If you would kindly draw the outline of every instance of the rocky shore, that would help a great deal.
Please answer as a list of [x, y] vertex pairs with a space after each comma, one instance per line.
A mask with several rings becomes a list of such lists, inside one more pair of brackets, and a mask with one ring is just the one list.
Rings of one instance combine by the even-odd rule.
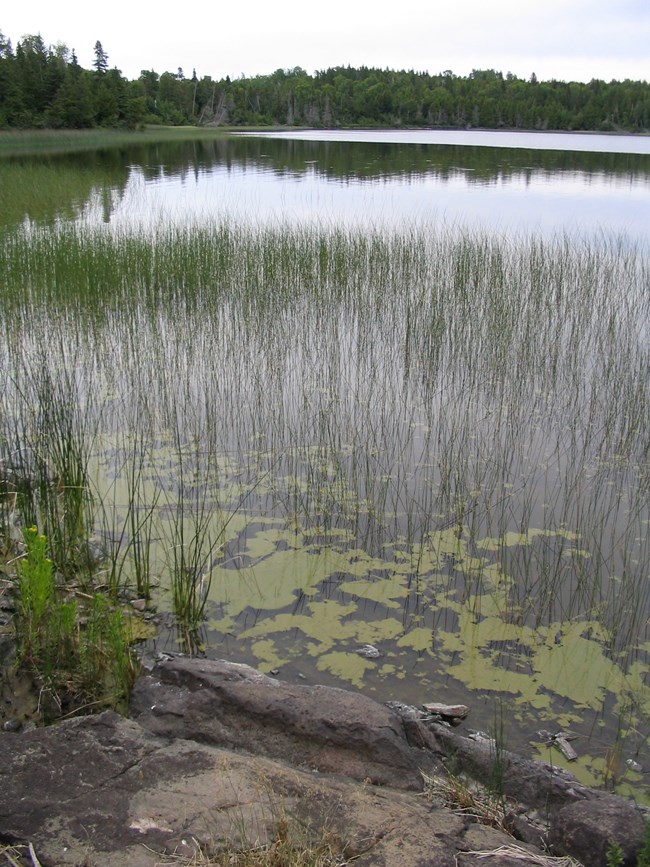
[[645, 818], [633, 804], [609, 794], [581, 786], [569, 773], [504, 752], [499, 753], [500, 785], [512, 808], [508, 819], [511, 835], [451, 809], [430, 790], [425, 797], [425, 778], [463, 774], [485, 784], [494, 779], [495, 749], [490, 739], [468, 736], [416, 708], [395, 703], [385, 706], [353, 691], [284, 682], [246, 666], [220, 661], [179, 657], [159, 661], [135, 683], [129, 720], [111, 712], [67, 720], [49, 728], [0, 733], [0, 842], [31, 845], [40, 865], [66, 865], [151, 867], [222, 847], [272, 842], [280, 821], [336, 841], [343, 864], [418, 867], [459, 867], [550, 863], [548, 855], [571, 856], [587, 867], [605, 867], [608, 846], [620, 845], [625, 864], [633, 864], [644, 834]]

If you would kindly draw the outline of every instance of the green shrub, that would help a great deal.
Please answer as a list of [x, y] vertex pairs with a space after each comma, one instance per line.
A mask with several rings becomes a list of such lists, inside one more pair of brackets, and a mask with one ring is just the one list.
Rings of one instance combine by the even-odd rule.
[[34, 526], [24, 532], [26, 550], [18, 565], [19, 606], [16, 627], [19, 665], [32, 673], [40, 689], [40, 707], [44, 721], [93, 705], [118, 707], [126, 700], [136, 674], [136, 668], [121, 610], [112, 606], [102, 593], [91, 595], [87, 605], [78, 606], [76, 599], [58, 599], [52, 560], [47, 556], [47, 540]]
[[607, 849], [606, 858], [607, 867], [622, 867], [623, 863], [623, 859], [621, 847], [615, 843], [610, 843]]

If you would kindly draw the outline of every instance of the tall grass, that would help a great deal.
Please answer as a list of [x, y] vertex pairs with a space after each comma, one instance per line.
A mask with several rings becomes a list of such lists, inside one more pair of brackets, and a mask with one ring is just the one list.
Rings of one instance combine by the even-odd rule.
[[7, 156], [62, 153], [72, 153], [144, 143], [148, 144], [167, 141], [210, 140], [221, 137], [227, 134], [222, 130], [186, 127], [161, 127], [152, 126], [138, 130], [121, 130], [103, 129], [81, 130], [0, 130], [0, 156]]
[[87, 541], [93, 526], [93, 504], [87, 472], [88, 460], [94, 437], [93, 420], [85, 414], [81, 390], [89, 386], [81, 380], [91, 372], [71, 361], [72, 346], [61, 344], [55, 361], [49, 347], [43, 344], [35, 347], [30, 355], [21, 354], [19, 364], [24, 366], [22, 370], [7, 371], [8, 377], [12, 378], [17, 398], [26, 409], [26, 414], [13, 414], [7, 420], [4, 439], [8, 446], [3, 464], [14, 481], [17, 507], [27, 522], [38, 526], [49, 539], [49, 549], [56, 568], [67, 575], [75, 574], [83, 581], [90, 568]]
[[[153, 545], [154, 519], [160, 496], [160, 491], [152, 491], [147, 479], [150, 460], [148, 445], [149, 439], [144, 430], [137, 430], [125, 433], [117, 442], [113, 461], [114, 477], [112, 482], [104, 486], [101, 497], [96, 497], [99, 515], [98, 519], [105, 557], [105, 582], [110, 593], [115, 599], [134, 591], [138, 598], [147, 600], [151, 597], [153, 576], [152, 551]], [[124, 484], [123, 498], [118, 500], [119, 480]]]
[[[287, 529], [282, 543], [332, 549], [356, 575], [366, 561], [372, 581], [386, 571], [405, 578], [403, 623], [435, 631], [442, 618], [462, 618], [465, 604], [480, 619], [487, 608], [504, 622], [543, 631], [559, 623], [598, 622], [598, 640], [624, 672], [646, 656], [646, 626], [650, 612], [648, 508], [650, 485], [650, 271], [648, 253], [616, 239], [563, 236], [545, 240], [413, 227], [394, 231], [217, 223], [182, 227], [160, 224], [151, 233], [65, 227], [14, 231], [0, 240], [0, 269], [5, 278], [0, 363], [8, 386], [2, 397], [2, 465], [50, 492], [62, 528], [61, 563], [79, 557], [69, 539], [99, 526], [110, 551], [110, 584], [148, 595], [154, 576], [182, 623], [197, 625], [214, 597], [214, 574], [243, 582], [253, 559], [247, 548], [246, 525], [270, 519]], [[325, 597], [345, 591], [344, 567], [318, 591]], [[93, 490], [94, 515], [88, 516], [87, 490]]]
[[[2, 241], [0, 265], [6, 276], [4, 366], [15, 385], [7, 396], [6, 431], [5, 441], [30, 450], [29, 462], [45, 462], [41, 475], [73, 496], [88, 488], [82, 471], [96, 429], [127, 431], [137, 439], [153, 426], [181, 449], [187, 430], [196, 430], [206, 452], [234, 455], [251, 477], [279, 458], [278, 476], [304, 478], [302, 496], [292, 502], [308, 523], [314, 510], [346, 513], [345, 492], [372, 503], [376, 513], [421, 540], [434, 525], [433, 510], [494, 537], [530, 525], [569, 528], [599, 547], [591, 556], [622, 566], [622, 540], [643, 521], [648, 485], [648, 262], [639, 251], [564, 238], [549, 242], [415, 231], [404, 234], [257, 228], [220, 224], [182, 229], [161, 226], [155, 236], [66, 229], [16, 233]], [[64, 507], [69, 537], [84, 518], [82, 500]], [[579, 588], [598, 597], [607, 586], [597, 579], [595, 590], [582, 580]], [[131, 463], [131, 486], [140, 471]], [[43, 430], [56, 433], [41, 444]]]

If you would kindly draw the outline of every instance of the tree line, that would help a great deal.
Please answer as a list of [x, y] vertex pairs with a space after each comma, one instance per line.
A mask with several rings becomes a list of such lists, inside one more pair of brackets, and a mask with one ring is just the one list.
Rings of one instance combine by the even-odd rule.
[[15, 46], [0, 31], [0, 128], [82, 128], [104, 126], [133, 128], [142, 124], [253, 125], [277, 125], [323, 127], [411, 127], [621, 131], [638, 132], [650, 130], [650, 84], [642, 81], [592, 81], [588, 83], [538, 80], [534, 74], [527, 80], [493, 70], [475, 70], [463, 78], [448, 70], [439, 74], [360, 67], [335, 67], [309, 74], [300, 67], [276, 70], [273, 74], [215, 80], [209, 76], [185, 75], [182, 69], [160, 73], [144, 69], [136, 80], [127, 80], [117, 68], [109, 66], [109, 58], [100, 41], [95, 42], [92, 69], [81, 68], [74, 51], [62, 43], [47, 46], [40, 35], [24, 36]]

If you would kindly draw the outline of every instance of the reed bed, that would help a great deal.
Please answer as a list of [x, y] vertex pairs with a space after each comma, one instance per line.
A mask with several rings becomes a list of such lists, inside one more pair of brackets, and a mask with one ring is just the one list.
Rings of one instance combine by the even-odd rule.
[[212, 140], [224, 137], [228, 132], [211, 128], [150, 126], [139, 130], [98, 129], [78, 130], [0, 130], [0, 156], [14, 156], [74, 153], [141, 144], [154, 144], [167, 141]]
[[[543, 644], [557, 625], [584, 623], [624, 675], [640, 663], [647, 670], [647, 622], [650, 615], [648, 496], [650, 485], [650, 272], [648, 252], [614, 238], [512, 237], [412, 226], [400, 231], [252, 225], [224, 221], [182, 227], [161, 222], [149, 232], [63, 226], [14, 230], [0, 238], [0, 269], [5, 279], [0, 355], [4, 379], [0, 437], [2, 466], [21, 484], [76, 492], [76, 503], [56, 501], [68, 524], [100, 532], [109, 555], [109, 583], [149, 595], [153, 575], [186, 627], [197, 629], [209, 603], [227, 607], [221, 577], [245, 584], [255, 566], [251, 536], [264, 520], [337, 553], [351, 573], [375, 582], [390, 572], [404, 576], [403, 625], [453, 633], [467, 611], [534, 631]], [[325, 598], [345, 591], [345, 569], [318, 588]], [[45, 508], [29, 489], [22, 500], [24, 510]]]

